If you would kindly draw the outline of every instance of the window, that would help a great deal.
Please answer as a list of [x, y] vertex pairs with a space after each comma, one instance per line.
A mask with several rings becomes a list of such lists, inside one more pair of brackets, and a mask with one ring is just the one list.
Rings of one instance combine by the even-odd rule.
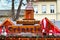
[[50, 5], [50, 13], [54, 13], [54, 5]]
[[46, 13], [46, 5], [43, 5], [42, 8], [42, 13]]
[[38, 6], [36, 5], [34, 5], [34, 13], [38, 13]]

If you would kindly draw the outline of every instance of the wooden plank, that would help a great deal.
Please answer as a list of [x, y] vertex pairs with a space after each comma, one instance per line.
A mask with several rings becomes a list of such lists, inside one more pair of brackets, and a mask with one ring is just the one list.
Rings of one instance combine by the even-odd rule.
[[34, 20], [17, 20], [17, 22], [15, 23], [20, 24], [39, 24], [40, 21]]

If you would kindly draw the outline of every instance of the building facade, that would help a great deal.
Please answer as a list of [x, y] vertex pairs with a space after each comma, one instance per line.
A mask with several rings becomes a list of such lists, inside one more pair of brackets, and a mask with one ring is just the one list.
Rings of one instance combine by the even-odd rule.
[[34, 17], [39, 20], [44, 19], [42, 18], [46, 17], [51, 20], [55, 20], [60, 21], [60, 16], [59, 18], [60, 14], [60, 3], [59, 5], [60, 1], [60, 0], [33, 0], [36, 2], [33, 2], [33, 6], [37, 9], [35, 9], [36, 11], [35, 12], [35, 16]]
[[[44, 18], [45, 17], [46, 17], [51, 20], [53, 20], [60, 21], [60, 16], [59, 18], [60, 14], [60, 3], [59, 5], [60, 1], [60, 0], [32, 0], [33, 2], [34, 11], [35, 15], [34, 13], [34, 18], [40, 20]], [[8, 10], [0, 10], [0, 14], [1, 16], [4, 15], [8, 15], [6, 14], [11, 15], [11, 9], [10, 11]], [[24, 15], [24, 10], [26, 9], [22, 9], [20, 15]]]

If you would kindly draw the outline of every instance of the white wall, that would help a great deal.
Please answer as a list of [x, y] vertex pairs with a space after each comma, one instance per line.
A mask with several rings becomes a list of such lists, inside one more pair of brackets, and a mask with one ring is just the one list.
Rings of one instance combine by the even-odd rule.
[[60, 21], [60, 0], [57, 0], [57, 20]]
[[41, 20], [46, 17], [50, 20], [55, 19], [56, 21], [56, 15], [54, 14], [37, 14], [39, 15], [35, 15], [34, 17], [37, 21], [37, 19], [40, 20]]
[[[34, 18], [40, 20], [44, 18], [45, 17], [46, 17], [51, 20], [52, 19], [58, 20], [56, 18], [56, 1], [52, 2], [53, 1], [49, 2], [39, 2], [33, 3], [33, 5], [37, 5], [38, 7], [38, 14], [35, 14]], [[54, 13], [50, 13], [50, 5], [54, 5], [54, 10], [55, 8]], [[46, 13], [42, 13], [42, 5], [46, 5]]]
[[46, 13], [49, 14], [50, 14], [50, 5], [54, 5], [55, 7], [54, 6], [55, 10], [55, 14], [56, 12], [56, 2], [35, 2], [37, 3], [33, 3], [33, 5], [37, 5], [38, 7], [38, 14], [42, 14], [42, 5], [46, 5]]
[[57, 13], [60, 13], [60, 0], [57, 0]]

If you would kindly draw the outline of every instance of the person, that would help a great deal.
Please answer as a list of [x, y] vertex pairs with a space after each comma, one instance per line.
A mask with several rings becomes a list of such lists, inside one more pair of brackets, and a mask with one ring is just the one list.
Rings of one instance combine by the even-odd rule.
[[7, 36], [5, 35], [7, 35], [5, 26], [2, 26], [2, 31], [1, 35]]

